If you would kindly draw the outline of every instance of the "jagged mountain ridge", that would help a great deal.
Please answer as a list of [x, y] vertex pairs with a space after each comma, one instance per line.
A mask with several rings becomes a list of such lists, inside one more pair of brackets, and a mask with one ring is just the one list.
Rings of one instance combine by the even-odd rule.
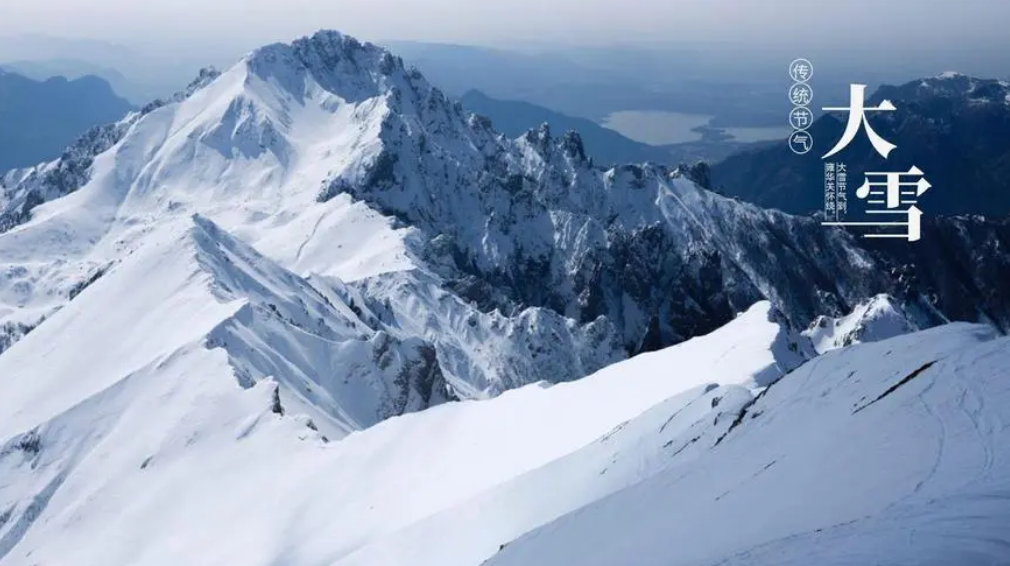
[[501, 100], [493, 98], [478, 90], [470, 90], [460, 95], [460, 101], [467, 110], [490, 118], [495, 128], [509, 137], [517, 137], [544, 122], [549, 123], [555, 131], [575, 130], [579, 132], [587, 153], [600, 165], [609, 166], [617, 164], [650, 161], [662, 164], [678, 164], [673, 148], [655, 146], [632, 140], [589, 119], [574, 117], [523, 101], [511, 100]]
[[157, 367], [166, 360], [198, 348], [225, 354], [228, 369], [224, 376], [203, 369], [209, 379], [226, 377], [246, 390], [265, 380], [276, 382], [287, 405], [310, 417], [333, 439], [398, 415], [447, 401], [450, 397], [432, 346], [417, 338], [401, 340], [361, 320], [348, 304], [324, 294], [203, 218], [195, 215], [164, 222], [131, 251], [8, 351], [3, 353], [3, 397], [8, 400], [3, 418], [6, 427], [26, 430], [128, 380], [138, 372]]
[[66, 149], [58, 160], [32, 167], [13, 169], [0, 175], [0, 187], [5, 188], [0, 194], [0, 233], [30, 220], [30, 212], [37, 206], [76, 191], [90, 180], [90, 170], [95, 157], [107, 151], [122, 140], [133, 124], [150, 113], [172, 102], [181, 102], [219, 75], [212, 69], [204, 69], [188, 87], [169, 100], [155, 100], [135, 112], [131, 112], [118, 122], [92, 127]]
[[859, 343], [879, 341], [921, 330], [922, 323], [911, 318], [891, 296], [879, 295], [860, 305], [851, 313], [843, 317], [837, 318], [822, 316], [817, 318], [803, 334], [810, 339], [815, 350], [820, 354]]
[[[1006, 329], [1010, 314], [1006, 298], [994, 281], [1008, 269], [1006, 225], [973, 219], [939, 220], [934, 244], [951, 251], [948, 263], [907, 261], [917, 248], [865, 244], [843, 231], [825, 229], [812, 220], [759, 209], [713, 194], [699, 187], [692, 172], [647, 165], [597, 169], [589, 163], [577, 133], [555, 136], [545, 127], [513, 140], [503, 138], [478, 116], [470, 115], [389, 52], [333, 32], [321, 32], [311, 38], [260, 48], [224, 74], [204, 74], [186, 94], [127, 119], [96, 144], [84, 144], [81, 156], [5, 176], [3, 192], [8, 244], [66, 238], [102, 244], [98, 259], [87, 245], [64, 250], [89, 268], [60, 266], [79, 281], [143, 236], [135, 226], [175, 215], [200, 213], [289, 269], [358, 296], [358, 307], [372, 312], [387, 330], [407, 339], [419, 332], [434, 343], [456, 391], [495, 393], [531, 381], [576, 379], [628, 354], [655, 349], [716, 328], [759, 299], [770, 298], [794, 325], [802, 326], [820, 314], [839, 316], [878, 293], [890, 293], [920, 318], [986, 320]], [[11, 267], [8, 292], [10, 337], [60, 307], [65, 291], [46, 283], [33, 257]], [[476, 351], [485, 340], [458, 340], [461, 319], [490, 323], [487, 314], [505, 317], [501, 328], [533, 328], [519, 319], [542, 319], [534, 325], [566, 354], [545, 366], [532, 339], [519, 347], [512, 329], [490, 353]], [[81, 223], [72, 217], [75, 206], [87, 207], [100, 221]], [[430, 308], [438, 294], [453, 302], [432, 320]], [[46, 291], [23, 299], [25, 285]]]

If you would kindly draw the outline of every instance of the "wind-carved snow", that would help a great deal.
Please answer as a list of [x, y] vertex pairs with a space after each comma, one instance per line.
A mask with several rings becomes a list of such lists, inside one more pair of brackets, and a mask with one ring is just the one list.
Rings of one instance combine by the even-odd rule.
[[[126, 257], [77, 294], [73, 300], [0, 356], [0, 439], [0, 472], [6, 480], [0, 491], [0, 561], [29, 559], [15, 551], [26, 536], [34, 536], [49, 509], [64, 517], [102, 486], [136, 487], [132, 474], [177, 459], [203, 461], [208, 452], [228, 461], [241, 453], [240, 442], [264, 427], [278, 431], [276, 453], [260, 452], [250, 470], [296, 446], [297, 438], [317, 446], [393, 416], [430, 407], [450, 398], [432, 346], [416, 338], [400, 339], [368, 326], [345, 304], [318, 292], [302, 279], [271, 262], [200, 216], [161, 223]], [[101, 560], [90, 562], [88, 550], [72, 551], [74, 563], [133, 563], [131, 552], [148, 547], [139, 531]], [[140, 508], [162, 509], [174, 499], [173, 489], [132, 499]], [[54, 548], [81, 548], [70, 533], [45, 544]], [[206, 493], [179, 508], [206, 505]], [[117, 506], [116, 516], [131, 517], [131, 509]], [[242, 463], [231, 471], [243, 476]], [[221, 471], [205, 468], [209, 478]], [[104, 516], [104, 502], [94, 512]]]
[[[487, 314], [443, 288], [438, 278], [422, 271], [391, 273], [361, 281], [350, 288], [343, 288], [341, 296], [370, 311], [383, 328], [397, 336], [421, 336], [435, 344], [439, 353], [439, 361], [453, 390], [465, 398], [485, 398], [536, 381], [564, 382], [578, 379], [625, 357], [615, 330], [604, 318], [582, 326], [547, 309], [529, 308], [508, 317], [497, 310]], [[315, 277], [312, 281], [321, 288], [330, 284]]]

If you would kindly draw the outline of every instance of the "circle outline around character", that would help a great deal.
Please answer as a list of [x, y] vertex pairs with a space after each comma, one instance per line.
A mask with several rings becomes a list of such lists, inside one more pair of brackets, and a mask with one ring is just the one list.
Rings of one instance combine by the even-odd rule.
[[[814, 68], [811, 62], [804, 58], [797, 58], [789, 64], [789, 75], [796, 83], [806, 83], [812, 80]], [[801, 63], [806, 65], [809, 70], [808, 75], [806, 79], [801, 79], [796, 76], [795, 70]]]
[[[804, 155], [812, 151], [814, 145], [812, 136], [804, 130], [795, 130], [790, 136], [788, 143], [790, 149], [794, 154], [799, 155]], [[809, 147], [807, 147], [805, 151], [798, 151], [794, 146], [794, 137], [798, 134], [803, 134], [807, 135], [809, 142]]]
[[[801, 131], [806, 131], [812, 126], [813, 122], [813, 113], [805, 106], [795, 106], [790, 112], [789, 117], [789, 121], [791, 126], [794, 130]], [[799, 126], [795, 124], [793, 118], [794, 114], [801, 110], [809, 113], [809, 123], [805, 126]]]
[[[811, 86], [805, 83], [801, 82], [797, 82], [791, 85], [787, 93], [788, 98], [794, 107], [806, 107], [810, 105], [813, 101], [814, 97], [814, 92]], [[809, 90], [809, 100], [805, 103], [793, 102], [793, 89], [796, 89], [798, 87], [803, 87]]]

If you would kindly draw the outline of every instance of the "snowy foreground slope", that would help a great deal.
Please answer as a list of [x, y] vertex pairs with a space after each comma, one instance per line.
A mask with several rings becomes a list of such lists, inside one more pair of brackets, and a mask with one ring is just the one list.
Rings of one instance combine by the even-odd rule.
[[832, 352], [804, 363], [802, 339], [779, 326], [766, 303], [758, 305], [716, 333], [620, 363], [572, 384], [526, 386], [490, 400], [450, 403], [390, 420], [330, 443], [290, 409], [270, 379], [244, 390], [230, 377], [227, 350], [188, 344], [60, 412], [45, 410], [30, 415], [43, 421], [26, 433], [10, 435], [30, 417], [3, 418], [6, 442], [0, 450], [1, 564], [315, 564], [476, 566], [480, 564], [810, 564], [892, 563], [1001, 564], [1007, 560], [1010, 478], [1007, 425], [1010, 420], [1010, 343], [985, 327], [957, 324]]
[[[578, 382], [553, 386], [538, 383], [489, 400], [447, 404], [385, 422], [331, 443], [288, 409], [299, 405], [270, 379], [244, 390], [230, 374], [228, 347], [166, 339], [149, 363], [114, 381], [104, 381], [117, 373], [107, 366], [68, 368], [37, 384], [31, 371], [4, 380], [3, 398], [18, 401], [3, 406], [0, 433], [7, 441], [0, 450], [1, 564], [268, 564], [391, 563], [381, 557], [423, 531], [425, 552], [457, 552], [427, 563], [476, 564], [503, 543], [543, 523], [649, 475], [668, 458], [658, 442], [683, 436], [700, 418], [727, 411], [716, 428], [725, 430], [754, 388], [772, 381], [805, 360], [797, 339], [771, 319], [768, 304], [761, 304], [714, 334], [618, 364]], [[495, 519], [459, 545], [442, 546], [426, 527], [446, 519], [473, 529], [472, 509], [488, 497], [496, 504]], [[45, 325], [0, 358], [0, 372], [7, 377], [27, 362], [16, 354], [35, 340], [46, 340]], [[246, 308], [235, 303], [205, 304], [205, 324], [192, 323], [194, 334]], [[85, 291], [95, 297], [117, 290], [112, 274]], [[665, 435], [654, 438], [654, 427], [689, 406], [682, 418], [669, 421]], [[67, 308], [50, 322], [74, 325], [76, 315]], [[501, 497], [497, 490], [521, 490], [525, 502]], [[595, 463], [613, 460], [611, 473], [601, 477]], [[569, 491], [554, 502], [548, 496], [564, 483]], [[616, 462], [618, 446], [627, 446], [630, 460]], [[197, 290], [176, 295], [199, 301]], [[633, 420], [658, 404], [640, 425]], [[726, 399], [713, 410], [716, 395]]]
[[826, 354], [778, 382], [746, 410], [739, 424], [714, 448], [688, 462], [673, 465], [653, 478], [566, 516], [508, 545], [487, 565], [693, 565], [710, 564], [791, 565], [906, 564], [965, 565], [1010, 563], [1010, 356], [1010, 339], [993, 339], [989, 330], [957, 324]]

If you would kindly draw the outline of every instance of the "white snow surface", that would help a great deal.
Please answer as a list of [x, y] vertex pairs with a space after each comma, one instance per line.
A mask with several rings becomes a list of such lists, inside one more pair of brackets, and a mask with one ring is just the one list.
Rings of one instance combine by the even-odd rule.
[[[441, 564], [473, 564], [493, 554], [496, 545], [649, 475], [666, 457], [656, 442], [679, 439], [710, 411], [716, 394], [727, 398], [720, 406], [731, 412], [752, 398], [747, 385], [783, 374], [803, 360], [788, 347], [790, 337], [772, 319], [768, 303], [759, 304], [723, 329], [672, 348], [617, 364], [583, 380], [559, 385], [533, 384], [489, 400], [446, 404], [384, 422], [331, 443], [308, 426], [307, 418], [274, 412], [275, 380], [263, 379], [243, 390], [233, 375], [229, 346], [213, 347], [180, 334], [118, 345], [122, 335], [94, 326], [80, 347], [109, 353], [93, 365], [65, 366], [59, 352], [71, 346], [67, 333], [51, 335], [47, 329], [92, 322], [73, 311], [73, 303], [0, 357], [4, 404], [0, 419], [0, 436], [8, 439], [0, 450], [0, 505], [5, 518], [0, 529], [0, 564], [334, 564], [396, 564], [415, 551], [418, 537]], [[175, 268], [184, 281], [165, 279], [165, 288], [194, 283], [172, 293], [179, 301], [138, 321], [140, 330], [178, 310], [203, 312], [185, 327], [201, 334], [223, 320], [239, 319], [250, 303], [207, 298], [204, 270]], [[430, 530], [444, 521], [470, 529], [479, 528], [472, 515], [485, 501], [494, 506], [496, 519], [464, 545], [446, 546]], [[116, 283], [131, 269], [192, 260], [188, 254], [170, 257], [158, 252], [99, 280], [84, 292], [94, 301], [124, 292]], [[36, 371], [28, 357], [50, 340], [57, 355], [51, 377]], [[651, 430], [680, 411], [660, 438], [638, 438], [640, 428]], [[511, 493], [530, 501], [546, 497], [543, 507], [510, 507]], [[553, 500], [543, 489], [564, 484], [568, 490]], [[198, 220], [199, 235], [184, 237], [185, 247], [211, 229]], [[296, 399], [282, 387], [279, 400], [286, 406]], [[598, 466], [607, 460], [612, 470], [600, 477]], [[619, 446], [630, 452], [616, 459]]]
[[953, 324], [926, 331], [827, 353], [779, 381], [748, 408], [741, 422], [719, 445], [618, 493], [584, 507], [513, 542], [487, 562], [488, 566], [577, 564], [587, 566], [634, 564], [644, 566], [708, 565], [1005, 564], [1010, 557], [1010, 504], [1010, 437], [1010, 338], [994, 339], [990, 328]]
[[163, 224], [135, 251], [0, 357], [0, 399], [0, 419], [7, 435], [29, 429], [114, 386], [148, 365], [160, 363], [185, 347], [221, 347], [228, 353], [232, 366], [220, 376], [247, 387], [268, 376], [280, 382], [291, 401], [310, 413], [331, 434], [342, 435], [374, 424], [387, 417], [446, 400], [437, 383], [428, 384], [428, 391], [417, 391], [427, 376], [413, 374], [436, 368], [422, 359], [425, 345], [418, 340], [401, 341], [367, 326], [343, 303], [330, 301], [301, 279], [268, 260], [200, 216]]

